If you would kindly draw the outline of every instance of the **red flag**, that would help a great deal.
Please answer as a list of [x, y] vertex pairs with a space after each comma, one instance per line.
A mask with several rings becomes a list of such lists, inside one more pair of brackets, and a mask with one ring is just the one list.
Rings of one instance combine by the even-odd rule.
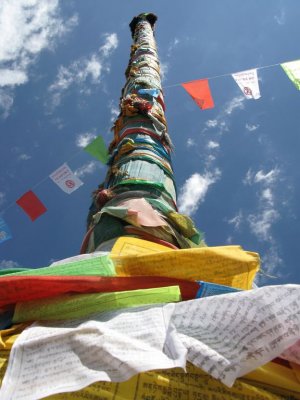
[[33, 221], [39, 217], [41, 215], [47, 211], [46, 207], [44, 205], [34, 193], [30, 190], [20, 197], [16, 202], [25, 212], [30, 218]]
[[205, 80], [196, 80], [191, 82], [183, 83], [181, 84], [190, 95], [193, 99], [198, 105], [201, 109], [206, 109], [213, 108], [214, 106], [214, 102], [210, 91], [209, 84], [207, 79], [203, 79]]
[[200, 287], [200, 283], [180, 279], [157, 276], [108, 277], [92, 276], [34, 276], [34, 269], [32, 269], [32, 276], [25, 276], [17, 275], [11, 276], [7, 275], [0, 278], [0, 308], [7, 305], [19, 302], [42, 299], [50, 298], [69, 293], [79, 294], [82, 293], [93, 293], [123, 291], [163, 287], [177, 285], [179, 286], [183, 300], [189, 300], [197, 297], [197, 293]]

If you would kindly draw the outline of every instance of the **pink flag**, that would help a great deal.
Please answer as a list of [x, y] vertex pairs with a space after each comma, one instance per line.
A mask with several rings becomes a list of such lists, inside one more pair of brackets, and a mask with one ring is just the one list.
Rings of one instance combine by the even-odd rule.
[[209, 84], [207, 79], [203, 79], [205, 80], [196, 80], [191, 82], [183, 83], [181, 84], [197, 104], [201, 109], [206, 109], [213, 108], [214, 106], [214, 102], [210, 91]]
[[30, 218], [33, 221], [47, 211], [46, 207], [44, 205], [34, 193], [30, 190], [20, 197], [16, 202], [24, 211]]

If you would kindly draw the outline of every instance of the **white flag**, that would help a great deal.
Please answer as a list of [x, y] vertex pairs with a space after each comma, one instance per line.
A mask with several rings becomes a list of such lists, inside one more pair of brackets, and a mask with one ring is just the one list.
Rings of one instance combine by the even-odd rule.
[[50, 176], [50, 177], [53, 181], [55, 183], [65, 192], [69, 194], [73, 192], [79, 188], [83, 183], [78, 177], [74, 175], [74, 174], [66, 163], [63, 164], [63, 165], [53, 172]]
[[241, 72], [232, 74], [232, 76], [242, 91], [246, 98], [251, 99], [257, 99], [261, 97], [260, 95], [260, 91], [258, 81], [257, 72], [256, 68], [251, 70], [243, 71]]

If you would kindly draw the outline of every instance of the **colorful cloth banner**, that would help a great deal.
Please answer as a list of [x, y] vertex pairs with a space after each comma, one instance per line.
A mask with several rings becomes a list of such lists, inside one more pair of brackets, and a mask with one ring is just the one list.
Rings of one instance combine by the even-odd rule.
[[300, 89], [300, 60], [297, 60], [289, 62], [285, 63], [282, 63], [281, 66], [287, 75], [294, 84], [299, 91]]
[[12, 238], [12, 236], [9, 228], [5, 221], [0, 217], [0, 243], [4, 243], [3, 242]]
[[214, 296], [217, 295], [234, 292], [238, 291], [240, 290], [229, 286], [221, 285], [208, 282], [200, 281], [196, 281], [199, 283], [200, 287], [197, 293], [197, 298]]
[[33, 222], [35, 220], [47, 211], [47, 209], [44, 205], [34, 193], [30, 190], [20, 197], [16, 202], [24, 211], [29, 217]]
[[[42, 299], [48, 299], [66, 294], [72, 292], [72, 294], [123, 291], [171, 286], [178, 285], [180, 289], [182, 300], [188, 300], [196, 298], [199, 286], [196, 282], [172, 278], [153, 276], [116, 277], [83, 275], [72, 276], [44, 275], [9, 276], [5, 275], [0, 278], [0, 305], [1, 307], [16, 303], [26, 302], [34, 300], [39, 301]], [[34, 274], [34, 268], [31, 273]]]
[[83, 185], [83, 182], [74, 174], [66, 163], [63, 164], [63, 165], [56, 170], [49, 176], [53, 181], [56, 184], [66, 193], [70, 194], [76, 190], [81, 186]]
[[107, 149], [104, 141], [102, 137], [98, 135], [98, 137], [85, 147], [84, 150], [104, 164], [106, 164], [107, 163], [109, 158]]
[[[125, 310], [94, 314], [92, 320], [85, 318], [78, 321], [37, 322], [21, 333], [11, 350], [6, 373], [0, 392], [1, 399], [37, 399], [61, 392], [78, 390], [98, 381], [122, 382], [140, 372], [178, 367], [183, 368], [190, 362], [231, 389], [236, 379], [254, 370], [270, 361], [297, 342], [298, 338], [299, 315], [294, 311], [299, 309], [299, 285], [281, 285], [181, 302], [142, 307], [136, 307], [133, 313], [131, 308]], [[39, 374], [28, 373], [28, 366]]]
[[143, 289], [139, 289], [126, 291], [102, 293], [77, 294], [72, 294], [72, 296], [59, 296], [51, 299], [28, 301], [21, 303], [17, 303], [13, 318], [13, 323], [16, 323], [39, 320], [64, 320], [84, 318], [88, 318], [94, 314], [107, 313], [108, 311], [119, 310], [126, 308], [140, 307], [144, 305], [167, 303], [173, 302], [177, 302], [181, 300], [181, 292], [178, 286], [163, 287]]
[[240, 88], [247, 99], [257, 99], [261, 97], [260, 92], [258, 81], [257, 71], [256, 69], [252, 69], [252, 70], [243, 71], [241, 72], [232, 74], [233, 79], [234, 79]]
[[191, 82], [183, 83], [181, 84], [201, 109], [206, 109], [213, 108], [214, 106], [214, 102], [210, 91], [209, 84], [207, 79], [203, 79], [205, 80], [196, 80]]

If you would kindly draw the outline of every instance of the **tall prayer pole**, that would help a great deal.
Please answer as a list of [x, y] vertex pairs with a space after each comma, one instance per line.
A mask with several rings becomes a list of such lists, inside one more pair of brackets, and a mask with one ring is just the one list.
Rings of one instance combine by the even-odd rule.
[[[88, 222], [88, 232], [83, 243], [82, 252], [113, 249], [109, 254], [92, 254], [60, 261], [59, 265], [2, 276], [0, 280], [0, 323], [9, 329], [0, 331], [0, 383], [10, 357], [0, 393], [1, 400], [53, 398], [57, 400], [74, 399], [216, 399], [300, 399], [300, 387], [297, 378], [299, 331], [300, 286], [294, 285], [262, 288], [250, 291], [260, 260], [256, 253], [243, 251], [239, 246], [222, 246], [182, 250], [169, 250], [202, 246], [201, 236], [189, 218], [176, 212], [176, 191], [170, 155], [171, 145], [167, 130], [157, 54], [153, 32], [156, 17], [152, 14], [142, 14], [132, 20], [130, 26], [134, 41], [126, 74], [127, 79], [120, 103], [120, 113], [113, 127], [114, 137], [110, 145], [109, 169], [104, 182], [94, 194]], [[134, 236], [149, 242], [123, 237], [115, 243], [121, 236]], [[275, 363], [267, 361], [284, 356]]]
[[145, 13], [133, 18], [130, 24], [133, 41], [131, 48], [129, 63], [125, 73], [127, 81], [122, 91], [120, 102], [120, 113], [116, 120], [112, 129], [114, 136], [109, 148], [110, 158], [108, 164], [109, 168], [105, 180], [93, 194], [93, 200], [88, 219], [88, 232], [83, 243], [82, 252], [92, 252], [98, 250], [110, 250], [117, 238], [121, 236], [133, 236], [150, 241], [162, 244], [171, 248], [182, 248], [197, 247], [202, 244], [201, 237], [189, 217], [177, 214], [176, 199], [176, 186], [173, 173], [171, 158], [171, 144], [164, 112], [165, 106], [161, 84], [160, 69], [156, 45], [154, 37], [154, 28], [157, 17], [151, 13]]

